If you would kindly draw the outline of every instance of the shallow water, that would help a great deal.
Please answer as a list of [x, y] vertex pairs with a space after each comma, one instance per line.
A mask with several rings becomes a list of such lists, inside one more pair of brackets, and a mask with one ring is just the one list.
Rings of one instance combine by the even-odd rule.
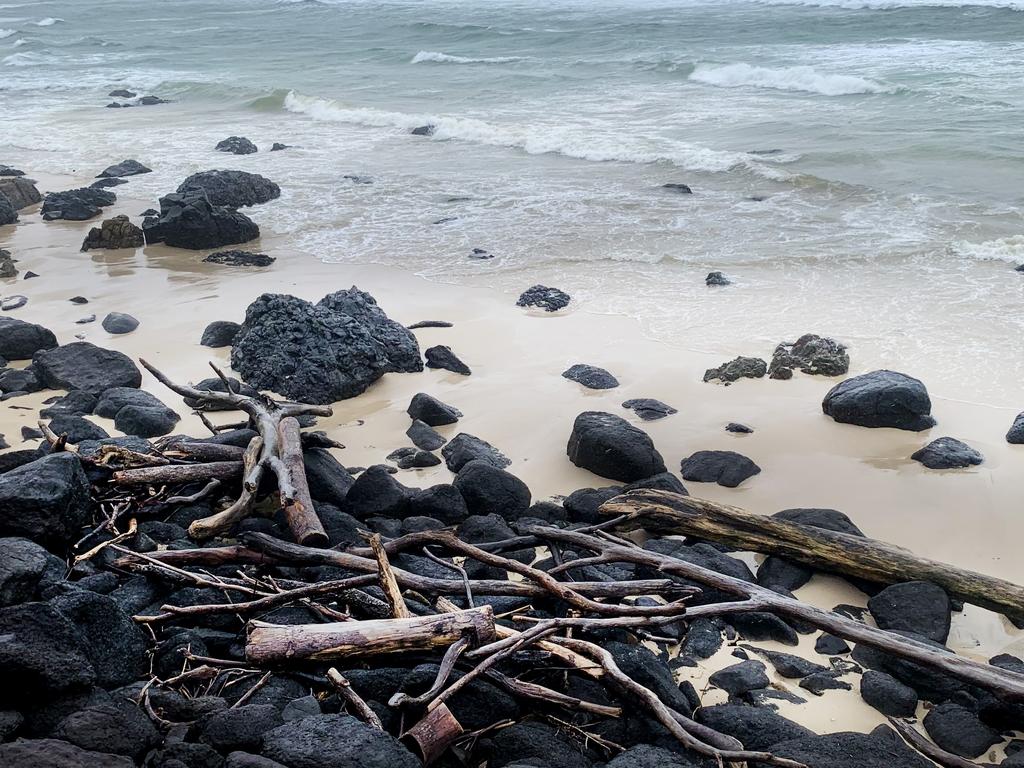
[[[591, 311], [635, 315], [651, 335], [683, 347], [719, 353], [768, 355], [776, 342], [810, 331], [832, 334], [849, 343], [856, 370], [890, 366], [924, 378], [934, 394], [1019, 409], [1024, 401], [1024, 277], [1011, 267], [1024, 260], [1024, 89], [1024, 3], [1007, 0], [848, 0], [736, 2], [617, 0], [545, 1], [181, 0], [172, 6], [107, 0], [0, 3], [0, 160], [45, 173], [93, 172], [131, 155], [158, 171], [131, 181], [132, 196], [157, 197], [194, 170], [228, 166], [266, 173], [284, 187], [283, 199], [252, 212], [256, 221], [328, 261], [398, 264], [435, 280], [492, 285], [514, 293], [536, 282], [560, 285]], [[289, 151], [235, 158], [212, 153], [213, 144], [230, 134], [246, 135], [266, 150], [274, 140], [296, 145]], [[122, 87], [175, 99], [169, 106], [105, 110], [108, 90]], [[702, 277], [719, 268], [736, 281], [725, 289], [707, 289]], [[409, 129], [428, 123], [438, 126], [433, 137], [411, 137]], [[474, 246], [494, 253], [488, 262], [466, 258]], [[691, 185], [693, 196], [662, 189], [673, 181]]]

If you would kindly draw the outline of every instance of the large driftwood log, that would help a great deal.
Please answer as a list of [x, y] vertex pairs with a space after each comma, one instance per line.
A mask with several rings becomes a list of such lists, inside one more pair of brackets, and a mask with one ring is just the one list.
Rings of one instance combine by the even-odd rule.
[[455, 613], [407, 618], [301, 625], [278, 625], [255, 622], [250, 623], [246, 652], [247, 661], [257, 664], [310, 660], [333, 660], [358, 656], [363, 657], [410, 651], [427, 651], [446, 647], [468, 635], [473, 644], [489, 643], [495, 638], [493, 609], [487, 605]]
[[[185, 398], [199, 403], [198, 409], [205, 405], [216, 404], [243, 411], [249, 418], [249, 422], [258, 433], [244, 453], [242, 463], [237, 464], [236, 474], [242, 476], [242, 492], [238, 499], [228, 508], [209, 517], [193, 522], [189, 530], [195, 538], [208, 538], [228, 530], [251, 512], [262, 477], [267, 470], [276, 476], [285, 518], [295, 540], [304, 545], [326, 546], [328, 537], [312, 505], [302, 459], [301, 437], [296, 417], [303, 415], [330, 416], [333, 410], [329, 407], [277, 401], [263, 395], [249, 397], [235, 392], [222, 372], [216, 366], [210, 365], [224, 383], [226, 391], [199, 390], [189, 386], [176, 384], [144, 360], [140, 360], [141, 364], [165, 386]], [[126, 477], [124, 472], [116, 482], [129, 482], [138, 475]], [[230, 479], [215, 475], [197, 479]]]
[[885, 631], [774, 592], [758, 585], [716, 572], [682, 560], [633, 546], [626, 546], [614, 540], [551, 527], [527, 526], [524, 531], [549, 540], [568, 544], [601, 554], [605, 562], [629, 562], [649, 566], [664, 574], [677, 576], [732, 593], [743, 599], [733, 602], [692, 607], [687, 611], [686, 618], [739, 612], [764, 611], [795, 618], [845, 639], [864, 644], [929, 667], [989, 691], [1008, 701], [1024, 702], [1024, 675], [959, 656], [951, 651], [940, 650], [894, 633]]
[[120, 485], [152, 485], [185, 484], [208, 481], [214, 479], [221, 481], [230, 481], [242, 477], [243, 461], [213, 461], [201, 464], [186, 464], [151, 466], [117, 471], [113, 473], [113, 483]]
[[1024, 617], [1024, 586], [918, 556], [907, 550], [881, 541], [831, 531], [755, 514], [733, 506], [662, 491], [638, 490], [612, 499], [600, 508], [603, 514], [626, 517], [620, 528], [630, 529], [641, 528], [653, 533], [686, 535], [730, 545], [743, 550], [776, 555], [830, 572], [886, 584], [918, 580], [931, 582], [945, 589], [950, 596], [1019, 619]]

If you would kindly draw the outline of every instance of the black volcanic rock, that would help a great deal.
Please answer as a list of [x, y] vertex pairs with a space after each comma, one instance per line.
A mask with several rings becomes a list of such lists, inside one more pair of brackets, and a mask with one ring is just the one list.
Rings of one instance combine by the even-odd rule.
[[239, 155], [244, 155], [256, 153], [258, 149], [254, 143], [245, 137], [231, 136], [217, 143], [214, 150]]
[[8, 317], [0, 317], [0, 358], [7, 360], [22, 360], [31, 359], [37, 351], [57, 348], [56, 336], [43, 326]]
[[681, 462], [681, 474], [684, 480], [703, 482], [714, 482], [726, 487], [736, 487], [750, 477], [759, 474], [761, 470], [753, 461], [739, 453], [728, 451], [698, 451]]
[[646, 398], [637, 398], [628, 400], [622, 403], [623, 407], [634, 411], [642, 420], [647, 421], [657, 420], [679, 412], [673, 407], [656, 399]]
[[923, 382], [903, 374], [886, 370], [879, 370], [848, 379], [835, 386], [825, 397], [822, 404], [823, 412], [838, 422], [873, 428], [890, 427], [912, 431], [921, 431], [934, 426], [936, 422], [931, 416], [931, 401]]
[[100, 227], [93, 227], [84, 240], [81, 250], [86, 251], [96, 249], [132, 249], [142, 247], [145, 243], [143, 230], [132, 223], [126, 215], [121, 215], [105, 220]]
[[759, 358], [740, 356], [716, 368], [708, 369], [705, 373], [703, 379], [706, 382], [718, 380], [726, 384], [732, 383], [741, 378], [763, 378], [767, 372], [767, 363]]
[[152, 172], [152, 170], [135, 160], [129, 159], [108, 167], [98, 174], [97, 178], [117, 178], [144, 174]]
[[422, 421], [429, 426], [433, 427], [456, 423], [463, 414], [456, 408], [447, 404], [428, 394], [420, 392], [414, 395], [407, 409], [408, 415], [414, 420]]
[[133, 361], [122, 353], [98, 347], [88, 342], [76, 342], [55, 348], [42, 350], [33, 355], [33, 367], [42, 384], [52, 389], [83, 390], [97, 395], [112, 387], [131, 387], [138, 388], [141, 384], [141, 373]]
[[467, 376], [471, 375], [471, 370], [448, 346], [438, 345], [425, 350], [426, 367], [434, 369], [442, 369], [450, 371], [457, 374]]
[[227, 321], [214, 321], [208, 325], [204, 330], [200, 341], [200, 345], [211, 348], [221, 348], [230, 346], [241, 327], [238, 323]]
[[534, 285], [521, 294], [516, 303], [519, 307], [538, 307], [550, 312], [554, 312], [564, 308], [570, 303], [571, 299], [570, 295], [558, 289], [540, 285]]
[[459, 433], [446, 444], [441, 451], [449, 471], [458, 472], [467, 464], [472, 461], [481, 461], [499, 469], [503, 469], [511, 464], [510, 459], [489, 443], [475, 436], [465, 433]]
[[88, 521], [91, 509], [89, 484], [76, 455], [67, 451], [49, 455], [5, 472], [0, 478], [0, 535], [25, 537], [55, 552], [63, 552], [70, 543], [78, 539], [81, 527]]
[[280, 187], [272, 181], [258, 174], [234, 170], [212, 170], [196, 173], [186, 178], [176, 190], [178, 194], [203, 197], [212, 205], [233, 208], [245, 207], [268, 202], [280, 196]]
[[147, 244], [164, 243], [169, 246], [195, 250], [212, 249], [249, 242], [259, 237], [259, 228], [251, 219], [231, 208], [212, 204], [201, 194], [190, 192], [186, 194], [171, 194], [160, 198], [160, 216], [147, 217], [142, 224]]
[[981, 464], [984, 460], [982, 454], [962, 441], [949, 437], [942, 437], [936, 439], [912, 454], [911, 459], [919, 462], [929, 469], [944, 469], [963, 468]]
[[804, 374], [831, 376], [845, 375], [849, 369], [849, 356], [844, 345], [832, 339], [812, 334], [805, 334], [793, 343], [781, 343], [776, 348], [769, 369], [769, 375], [779, 368], [800, 369]]
[[1011, 444], [1024, 444], [1024, 411], [1015, 418], [1013, 424], [1006, 435], [1006, 441]]
[[601, 390], [614, 388], [620, 385], [618, 381], [610, 372], [602, 368], [585, 364], [575, 364], [562, 373], [562, 377], [576, 382], [589, 389]]
[[405, 433], [415, 445], [422, 450], [429, 451], [434, 451], [442, 447], [448, 441], [429, 425], [417, 418], [411, 425]]
[[705, 281], [706, 285], [710, 287], [715, 286], [726, 286], [732, 284], [732, 281], [727, 278], [722, 271], [712, 271], [706, 276]]
[[940, 587], [923, 580], [890, 585], [869, 599], [868, 608], [877, 625], [882, 629], [910, 631], [923, 635], [937, 642], [944, 643], [949, 635], [952, 608], [948, 594]]
[[263, 254], [240, 250], [226, 250], [209, 254], [203, 258], [202, 262], [237, 267], [268, 267], [275, 262], [276, 258]]
[[577, 415], [567, 446], [567, 455], [573, 464], [607, 478], [627, 482], [641, 480], [666, 471], [663, 459], [646, 433], [630, 424], [620, 417], [608, 413], [589, 411]]

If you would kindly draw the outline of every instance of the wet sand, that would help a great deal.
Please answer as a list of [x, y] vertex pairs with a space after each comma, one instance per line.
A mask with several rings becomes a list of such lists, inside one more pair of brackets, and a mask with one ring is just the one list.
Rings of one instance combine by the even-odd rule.
[[[446, 343], [474, 370], [470, 377], [428, 369], [422, 374], [388, 374], [360, 397], [334, 404], [335, 415], [318, 425], [348, 447], [336, 455], [349, 467], [381, 463], [390, 451], [408, 444], [406, 407], [412, 395], [423, 390], [461, 409], [464, 419], [440, 430], [447, 438], [463, 430], [491, 442], [513, 460], [510, 471], [525, 480], [537, 500], [612, 483], [571, 465], [564, 452], [574, 417], [584, 409], [616, 412], [649, 432], [671, 471], [697, 449], [728, 449], [742, 452], [761, 466], [763, 472], [736, 489], [687, 482], [690, 493], [767, 514], [790, 507], [829, 507], [843, 510], [869, 536], [907, 547], [922, 555], [1018, 582], [1024, 581], [1018, 543], [1024, 539], [1024, 447], [1007, 445], [1003, 437], [1017, 411], [932, 397], [938, 426], [923, 434], [836, 424], [821, 413], [820, 400], [837, 380], [796, 374], [792, 381], [745, 380], [728, 387], [701, 382], [703, 371], [733, 356], [687, 352], [697, 340], [680, 338], [678, 346], [645, 339], [634, 321], [571, 309], [555, 314], [515, 307], [515, 294], [435, 284], [390, 267], [326, 264], [272, 236], [244, 247], [278, 257], [270, 269], [243, 269], [201, 263], [206, 253], [152, 246], [134, 251], [78, 251], [92, 222], [43, 222], [34, 209], [26, 209], [18, 226], [0, 228], [0, 245], [40, 278], [0, 281], [0, 295], [25, 294], [29, 305], [8, 315], [50, 327], [62, 344], [82, 338], [150, 361], [174, 379], [196, 381], [212, 375], [207, 361], [228, 366], [228, 349], [211, 350], [198, 345], [203, 328], [213, 320], [242, 320], [247, 304], [263, 292], [289, 293], [312, 300], [353, 285], [371, 293], [391, 317], [407, 325], [424, 319], [450, 320], [454, 328], [416, 330], [421, 348]], [[854, 692], [829, 691], [819, 700], [789, 680], [777, 683], [809, 700], [805, 705], [780, 704], [781, 713], [818, 731], [869, 730], [883, 718], [860, 700]], [[953, 617], [950, 647], [981, 660], [1002, 652], [1024, 655], [1024, 634], [993, 614], [972, 607]], [[984, 453], [985, 464], [968, 470], [930, 471], [908, 458], [918, 447], [943, 434], [961, 438]], [[34, 426], [41, 401], [58, 393], [49, 391], [0, 403], [0, 431], [17, 450], [22, 426]], [[865, 596], [840, 580], [817, 576], [797, 594], [822, 607], [864, 602]], [[591, 392], [559, 375], [574, 362], [607, 367], [621, 382], [617, 389]], [[679, 409], [677, 415], [644, 423], [620, 403], [634, 397], [655, 397]], [[147, 373], [142, 385], [184, 415], [178, 431], [202, 435], [206, 428]], [[734, 661], [728, 646], [698, 668], [682, 668], [678, 674], [702, 691], [708, 674]], [[127, 312], [140, 319], [141, 328], [125, 336], [110, 336], [99, 325], [109, 311]], [[132, 200], [130, 184], [116, 188], [120, 200], [102, 218], [125, 212], [136, 222], [153, 201]], [[451, 480], [443, 466], [399, 473], [399, 481], [422, 487]], [[88, 180], [38, 177], [40, 191], [73, 188]], [[851, 375], [880, 367], [851, 346]], [[723, 429], [732, 420], [753, 426], [754, 435], [733, 435]], [[814, 635], [803, 638], [799, 652], [825, 664], [813, 650]], [[76, 326], [75, 319], [95, 313], [96, 323]], [[87, 296], [89, 305], [74, 305], [70, 297]], [[260, 222], [259, 207], [246, 212]]]

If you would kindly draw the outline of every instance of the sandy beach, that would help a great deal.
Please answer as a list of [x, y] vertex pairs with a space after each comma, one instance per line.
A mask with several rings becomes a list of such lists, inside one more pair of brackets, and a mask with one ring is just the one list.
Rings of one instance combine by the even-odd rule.
[[[43, 222], [33, 209], [25, 209], [17, 226], [0, 228], [0, 245], [12, 252], [21, 271], [36, 271], [38, 278], [0, 281], [0, 295], [25, 294], [29, 304], [9, 315], [50, 327], [62, 344], [79, 338], [150, 361], [173, 379], [195, 382], [209, 375], [208, 361], [228, 367], [228, 349], [210, 350], [198, 344], [203, 329], [211, 320], [242, 320], [247, 304], [264, 292], [287, 293], [316, 301], [326, 293], [355, 285], [372, 294], [391, 317], [406, 325], [426, 319], [450, 321], [455, 327], [417, 330], [420, 347], [447, 344], [473, 369], [470, 377], [429, 369], [419, 374], [388, 374], [363, 395], [334, 404], [334, 415], [318, 425], [347, 448], [335, 454], [348, 467], [382, 463], [389, 452], [406, 444], [407, 405], [413, 394], [424, 391], [458, 407], [465, 416], [458, 424], [439, 428], [447, 438], [463, 430], [489, 441], [512, 459], [510, 470], [528, 484], [535, 500], [561, 497], [579, 488], [604, 486], [610, 482], [570, 464], [564, 447], [576, 415], [588, 409], [617, 413], [646, 430], [676, 475], [681, 459], [702, 448], [736, 450], [754, 459], [763, 471], [734, 490], [712, 484], [686, 483], [691, 494], [765, 514], [796, 506], [842, 509], [869, 536], [911, 549], [918, 554], [1014, 581], [1024, 579], [1017, 551], [1024, 532], [1019, 500], [1024, 497], [1024, 452], [1002, 438], [1016, 411], [936, 398], [932, 407], [939, 426], [922, 433], [841, 425], [822, 415], [820, 401], [836, 380], [797, 374], [792, 381], [742, 380], [728, 387], [701, 382], [703, 372], [730, 356], [689, 352], [693, 339], [679, 339], [679, 345], [648, 340], [633, 320], [571, 309], [555, 314], [515, 307], [515, 294], [432, 283], [392, 267], [328, 264], [313, 254], [291, 250], [286, 239], [266, 234], [246, 249], [272, 254], [278, 261], [263, 270], [202, 263], [204, 254], [154, 245], [132, 251], [79, 251], [82, 239], [95, 222]], [[831, 690], [818, 700], [778, 677], [773, 685], [814, 699], [805, 705], [781, 703], [780, 713], [821, 733], [837, 729], [869, 731], [885, 718], [854, 695]], [[999, 653], [1024, 654], [1024, 635], [1002, 618], [976, 607], [954, 614], [949, 646], [981, 661]], [[970, 470], [930, 471], [908, 457], [923, 444], [943, 434], [957, 437], [984, 453], [985, 463]], [[0, 432], [18, 450], [21, 427], [34, 426], [42, 401], [57, 393], [47, 391], [0, 402]], [[841, 603], [864, 605], [865, 596], [840, 580], [818, 575], [797, 595], [825, 609]], [[606, 367], [622, 384], [616, 389], [591, 392], [559, 375], [574, 362]], [[677, 415], [644, 423], [620, 404], [635, 397], [655, 397], [679, 409]], [[203, 436], [205, 429], [180, 401], [147, 374], [142, 386], [182, 413], [178, 431]], [[734, 661], [727, 644], [714, 658], [676, 673], [702, 690], [710, 673]], [[109, 311], [129, 312], [142, 322], [134, 333], [114, 337], [102, 330], [98, 321]], [[398, 473], [401, 483], [420, 488], [451, 480], [444, 465]], [[118, 187], [118, 204], [104, 211], [104, 218], [123, 213], [134, 219], [154, 201], [131, 199], [131, 186]], [[38, 177], [42, 192], [82, 186], [86, 179]], [[851, 376], [879, 367], [851, 346]], [[755, 428], [749, 436], [725, 432], [727, 422], [740, 422]], [[813, 637], [804, 637], [797, 652], [813, 658]], [[75, 320], [94, 313], [98, 322], [79, 326]], [[88, 305], [71, 304], [75, 295], [88, 297]], [[96, 420], [115, 435], [111, 421]]]

